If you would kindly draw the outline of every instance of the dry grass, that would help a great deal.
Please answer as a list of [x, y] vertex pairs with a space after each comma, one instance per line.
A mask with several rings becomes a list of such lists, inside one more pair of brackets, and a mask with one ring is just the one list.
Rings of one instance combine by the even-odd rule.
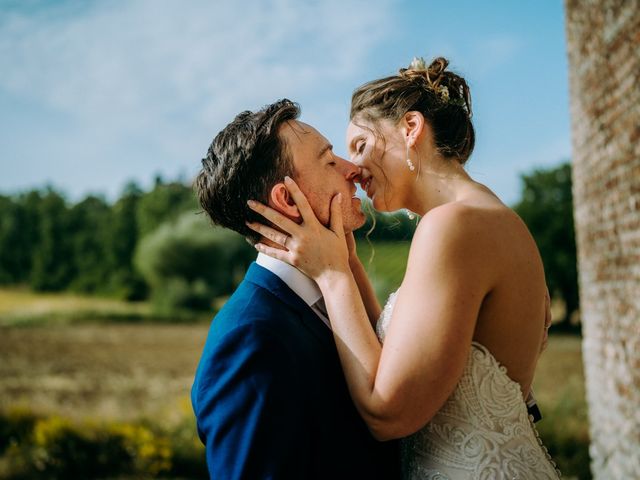
[[569, 394], [584, 399], [585, 397], [584, 377], [581, 347], [581, 338], [570, 335], [551, 335], [548, 349], [542, 355], [538, 363], [534, 385], [534, 389], [537, 399], [543, 404], [553, 404], [557, 398]]
[[[0, 289], [0, 411], [22, 407], [37, 413], [58, 415], [78, 420], [134, 421], [140, 419], [148, 419], [159, 426], [172, 427], [192, 418], [189, 391], [208, 328], [208, 322], [198, 324], [108, 323], [110, 318], [126, 319], [128, 315], [144, 319], [150, 314], [147, 304], [130, 304], [114, 300], [90, 298], [67, 294], [36, 294], [21, 289]], [[539, 361], [534, 388], [544, 419], [538, 426], [542, 437], [569, 478], [590, 478], [587, 465], [588, 429], [580, 337], [552, 335], [547, 350]], [[197, 439], [191, 425], [185, 441], [195, 452]], [[388, 258], [383, 248], [376, 251], [379, 262]], [[402, 272], [396, 269], [393, 273], [401, 276]]]
[[[114, 325], [77, 325], [52, 327], [0, 328], [0, 408], [21, 405], [40, 411], [72, 416], [129, 419], [145, 416], [165, 415], [167, 411], [185, 402], [208, 329], [208, 324], [176, 325], [139, 325], [118, 324]], [[534, 386], [535, 392], [544, 414], [552, 411], [569, 398], [578, 407], [576, 421], [582, 421], [586, 416], [580, 339], [576, 337], [552, 336], [547, 350], [540, 360]]]
[[549, 434], [550, 430], [580, 438], [588, 439], [588, 414], [581, 347], [581, 338], [569, 335], [551, 335], [548, 351], [543, 354], [539, 361], [534, 382], [534, 391], [544, 417], [541, 427], [541, 433]]
[[208, 326], [201, 325], [87, 325], [0, 329], [0, 409], [20, 406], [44, 413], [55, 413], [67, 417], [130, 420], [143, 417], [166, 420], [180, 420], [189, 409], [188, 394], [199, 356], [205, 340]]
[[[85, 324], [24, 328], [0, 328], [0, 411], [19, 407], [45, 414], [54, 414], [75, 419], [130, 421], [148, 419], [160, 427], [171, 428], [192, 418], [189, 391], [208, 328], [208, 324], [173, 325]], [[544, 418], [538, 425], [542, 437], [568, 478], [588, 479], [588, 431], [580, 338], [567, 336], [552, 336], [547, 350], [540, 360], [534, 387]], [[197, 441], [194, 428], [190, 427], [187, 443], [194, 449]]]
[[142, 317], [150, 315], [151, 309], [147, 302], [127, 302], [119, 300], [106, 298], [83, 296], [67, 293], [37, 293], [24, 288], [1, 288], [0, 293], [0, 325], [17, 325], [29, 323], [34, 323], [34, 319], [39, 319], [38, 323], [63, 323], [71, 319], [94, 316], [107, 317], [111, 316], [115, 317], [130, 316]]

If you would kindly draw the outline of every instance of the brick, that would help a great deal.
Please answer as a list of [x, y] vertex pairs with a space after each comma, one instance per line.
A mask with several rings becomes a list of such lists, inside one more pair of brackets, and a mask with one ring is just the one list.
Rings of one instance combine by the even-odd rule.
[[577, 240], [584, 360], [590, 420], [592, 471], [595, 479], [617, 479], [640, 478], [640, 357], [640, 0], [565, 0], [567, 47], [569, 59], [570, 104], [573, 157], [574, 213]]

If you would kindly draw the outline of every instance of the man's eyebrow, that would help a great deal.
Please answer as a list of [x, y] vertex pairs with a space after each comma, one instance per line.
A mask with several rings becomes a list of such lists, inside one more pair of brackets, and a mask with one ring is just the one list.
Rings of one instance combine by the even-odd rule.
[[318, 157], [321, 157], [326, 154], [327, 151], [331, 151], [333, 149], [333, 145], [329, 143], [328, 143], [324, 145], [323, 146], [319, 152]]

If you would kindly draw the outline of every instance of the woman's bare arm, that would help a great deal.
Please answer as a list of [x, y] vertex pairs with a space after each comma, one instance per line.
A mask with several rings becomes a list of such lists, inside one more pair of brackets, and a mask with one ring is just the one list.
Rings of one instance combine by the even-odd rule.
[[[323, 292], [340, 358], [351, 395], [358, 410], [374, 435], [380, 439], [399, 438], [417, 431], [440, 409], [459, 381], [468, 355], [479, 310], [487, 290], [490, 268], [483, 255], [474, 248], [474, 233], [456, 213], [440, 207], [440, 214], [431, 213], [423, 218], [414, 237], [405, 275], [382, 349], [373, 330], [353, 274], [350, 269], [339, 200], [334, 199], [331, 206], [331, 229], [327, 229], [318, 222], [303, 194], [294, 184], [290, 190], [304, 218], [303, 224], [295, 224], [268, 207], [253, 204], [252, 208], [292, 236], [286, 241], [286, 251], [258, 244], [259, 250], [294, 265], [315, 279]], [[268, 227], [252, 224], [251, 228], [276, 241], [283, 234]]]

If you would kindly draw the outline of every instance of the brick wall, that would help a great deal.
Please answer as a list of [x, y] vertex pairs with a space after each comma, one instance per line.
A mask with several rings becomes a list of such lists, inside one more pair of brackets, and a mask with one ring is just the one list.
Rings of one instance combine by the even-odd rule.
[[581, 310], [584, 337], [583, 348], [590, 418], [592, 470], [596, 479], [640, 479], [640, 0], [565, 0], [567, 42], [569, 54], [573, 159], [574, 210], [578, 249]]

